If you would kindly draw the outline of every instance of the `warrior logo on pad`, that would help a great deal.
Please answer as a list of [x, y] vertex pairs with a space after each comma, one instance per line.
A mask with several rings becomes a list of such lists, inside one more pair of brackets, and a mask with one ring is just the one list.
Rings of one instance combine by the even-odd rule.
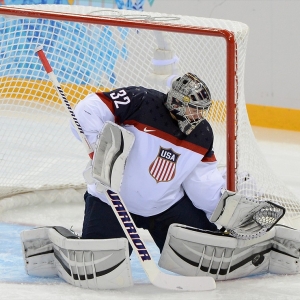
[[180, 155], [172, 150], [171, 148], [166, 149], [162, 147], [160, 147], [157, 157], [155, 159], [151, 164], [149, 168], [149, 172], [151, 176], [155, 179], [157, 183], [160, 182], [166, 182], [170, 181], [174, 178], [176, 171], [176, 163]]

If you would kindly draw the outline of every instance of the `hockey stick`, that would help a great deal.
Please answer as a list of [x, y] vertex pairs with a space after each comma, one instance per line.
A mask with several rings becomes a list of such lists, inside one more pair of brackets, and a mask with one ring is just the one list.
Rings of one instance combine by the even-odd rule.
[[[137, 230], [136, 226], [129, 213], [120, 195], [109, 189], [106, 192], [107, 197], [116, 216], [125, 233], [127, 238], [136, 254], [147, 276], [152, 284], [158, 287], [171, 290], [188, 291], [193, 291], [212, 290], [216, 288], [215, 280], [211, 277], [192, 277], [180, 276], [163, 273], [158, 267], [151, 257]], [[93, 150], [80, 125], [53, 71], [48, 60], [44, 54], [42, 46], [38, 46], [35, 50], [56, 90], [63, 104], [72, 117], [71, 119], [78, 134], [85, 146], [90, 158], [93, 159]]]

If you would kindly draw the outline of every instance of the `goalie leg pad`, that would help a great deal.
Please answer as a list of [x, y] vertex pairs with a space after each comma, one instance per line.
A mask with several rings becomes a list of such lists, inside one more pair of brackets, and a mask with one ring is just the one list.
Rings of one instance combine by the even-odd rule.
[[300, 272], [299, 260], [300, 256], [300, 230], [299, 230], [279, 225], [275, 227], [276, 229], [276, 233], [273, 242], [273, 247], [271, 253], [270, 265], [269, 270], [271, 273], [282, 274], [296, 274]]
[[70, 231], [62, 227], [44, 227], [21, 232], [21, 237], [23, 248], [23, 255], [25, 263], [25, 268], [28, 275], [48, 277], [57, 275], [67, 282], [75, 286], [90, 289], [115, 289], [129, 287], [133, 285], [129, 255], [128, 242], [126, 238], [106, 239], [80, 239]]
[[233, 237], [219, 233], [206, 231], [178, 224], [174, 224], [170, 226], [167, 237], [159, 262], [159, 266], [173, 272], [187, 276], [210, 276], [217, 280], [225, 280], [243, 277], [268, 272], [269, 263], [272, 246], [272, 241], [276, 230], [272, 230], [263, 236], [256, 239], [248, 240], [239, 240]]
[[23, 256], [23, 261], [24, 259], [26, 273], [31, 276], [46, 277], [57, 276], [57, 270], [54, 261], [54, 255], [53, 246], [52, 242], [48, 239], [48, 227], [42, 227], [29, 230], [22, 231], [20, 235], [21, 239]]
[[128, 287], [133, 285], [130, 262], [129, 257], [128, 242], [126, 238], [106, 239], [82, 239], [68, 239], [54, 228], [50, 228], [48, 232], [49, 239], [53, 242], [54, 257], [58, 275], [67, 282], [75, 286], [90, 289], [115, 289]]

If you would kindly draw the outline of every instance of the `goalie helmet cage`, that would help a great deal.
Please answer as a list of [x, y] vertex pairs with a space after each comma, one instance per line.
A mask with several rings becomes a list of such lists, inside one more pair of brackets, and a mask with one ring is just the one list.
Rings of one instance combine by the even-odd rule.
[[294, 226], [299, 214], [299, 201], [272, 172], [259, 149], [250, 125], [246, 108], [244, 92], [244, 75], [248, 28], [245, 24], [227, 20], [99, 8], [88, 6], [66, 5], [24, 5], [20, 6], [0, 6], [0, 61], [0, 78], [1, 150], [0, 195], [2, 210], [15, 206], [42, 201], [75, 201], [82, 198], [73, 191], [84, 189], [85, 185], [81, 174], [87, 162], [87, 156], [82, 146], [71, 134], [69, 126], [69, 116], [63, 107], [35, 52], [36, 47], [41, 45], [68, 99], [74, 106], [88, 94], [92, 92], [131, 85], [139, 85], [167, 92], [168, 88], [159, 83], [163, 72], [179, 69], [179, 75], [188, 72], [196, 73], [209, 87], [213, 101], [209, 119], [215, 134], [214, 148], [220, 169], [224, 168], [228, 189], [239, 191], [248, 196], [276, 202], [286, 208], [287, 224]]

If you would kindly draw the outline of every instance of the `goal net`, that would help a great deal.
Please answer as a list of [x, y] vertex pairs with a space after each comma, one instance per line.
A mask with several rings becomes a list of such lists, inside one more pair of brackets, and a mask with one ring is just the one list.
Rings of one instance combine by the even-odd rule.
[[299, 201], [270, 170], [257, 145], [247, 115], [244, 92], [244, 75], [248, 28], [245, 24], [233, 21], [142, 12], [96, 8], [87, 6], [55, 5], [0, 6], [0, 98], [1, 138], [0, 159], [1, 163], [0, 182], [0, 208], [5, 209], [11, 205], [24, 205], [29, 202], [53, 199], [60, 201], [74, 201], [83, 197], [80, 193], [85, 186], [82, 173], [88, 161], [83, 145], [74, 138], [69, 127], [69, 116], [62, 105], [35, 52], [37, 46], [42, 46], [67, 97], [73, 107], [89, 93], [131, 85], [139, 85], [168, 92], [167, 85], [173, 75], [181, 75], [187, 72], [196, 73], [210, 88], [213, 101], [209, 119], [215, 134], [214, 149], [220, 168], [226, 178], [228, 189], [239, 191], [250, 197], [273, 201], [286, 207], [289, 221], [299, 216]]

